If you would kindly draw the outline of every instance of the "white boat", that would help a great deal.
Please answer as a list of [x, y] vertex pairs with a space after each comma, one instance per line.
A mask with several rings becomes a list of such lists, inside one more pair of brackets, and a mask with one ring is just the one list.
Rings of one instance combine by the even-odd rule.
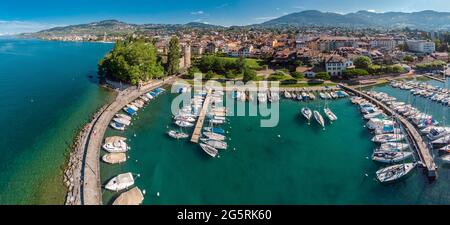
[[301, 110], [302, 115], [308, 120], [309, 123], [311, 118], [312, 117], [312, 113], [311, 109], [307, 108], [308, 107], [303, 107]]
[[315, 110], [313, 113], [314, 115], [315, 120], [324, 128], [325, 126], [324, 120], [322, 116], [319, 112]]
[[172, 130], [171, 129], [168, 133], [169, 136], [176, 139], [183, 139], [189, 137], [189, 135], [185, 133], [177, 131]]
[[427, 135], [427, 138], [432, 141], [440, 138], [450, 134], [450, 127], [434, 127], [436, 128], [432, 128]]
[[292, 95], [287, 91], [284, 92], [284, 97], [289, 99], [292, 98]]
[[131, 110], [138, 111], [139, 109], [139, 108], [132, 104], [127, 104], [127, 107], [133, 109]]
[[372, 160], [385, 163], [396, 163], [404, 160], [412, 156], [412, 152], [395, 152], [377, 151], [372, 154]]
[[389, 182], [397, 180], [406, 175], [415, 167], [415, 163], [405, 163], [403, 164], [399, 164], [380, 169], [376, 173], [377, 179], [381, 182]]
[[184, 121], [192, 123], [196, 121], [196, 119], [194, 117], [182, 115], [181, 114], [174, 117], [175, 121], [176, 120]]
[[207, 138], [200, 138], [201, 141], [208, 145], [217, 149], [227, 149], [227, 143], [223, 141], [212, 140]]
[[102, 145], [102, 148], [107, 151], [111, 153], [123, 153], [128, 151], [128, 146], [125, 141], [121, 140], [120, 140], [113, 142], [109, 142]]
[[375, 134], [377, 135], [382, 134], [399, 134], [401, 133], [401, 129], [396, 127], [390, 126], [386, 126], [386, 127], [378, 129], [375, 130]]
[[203, 136], [204, 135], [210, 139], [212, 140], [223, 141], [224, 141], [226, 137], [223, 135], [211, 132], [203, 132]]
[[223, 124], [224, 122], [224, 120], [210, 119], [209, 122], [215, 124]]
[[134, 185], [134, 179], [131, 173], [128, 172], [128, 173], [119, 174], [119, 175], [109, 180], [105, 187], [108, 190], [119, 192], [120, 191], [128, 188]]
[[437, 139], [433, 141], [432, 140], [432, 144], [437, 145], [446, 145], [450, 144], [450, 135], [448, 135]]
[[369, 129], [373, 130], [378, 129], [382, 129], [387, 126], [394, 126], [395, 124], [396, 123], [392, 120], [382, 119], [376, 118], [372, 118], [367, 122], [366, 127]]
[[365, 120], [366, 119], [370, 119], [378, 116], [382, 114], [384, 112], [381, 110], [377, 110], [379, 111], [375, 111], [375, 112], [364, 115]]
[[193, 127], [194, 125], [195, 124], [186, 121], [178, 120], [174, 122], [176, 123], [175, 124], [181, 127]]
[[407, 149], [408, 147], [409, 149], [409, 145], [405, 143], [395, 142], [389, 142], [381, 144], [377, 151], [402, 151]]
[[441, 148], [438, 149], [441, 151], [450, 152], [450, 144], [448, 145], [447, 145]]
[[115, 164], [120, 163], [118, 164], [125, 162], [127, 158], [125, 153], [108, 153], [102, 156], [102, 161], [103, 161], [110, 164]]
[[125, 129], [125, 125], [115, 122], [111, 122], [110, 125], [111, 127], [117, 130], [124, 131]]
[[124, 114], [118, 113], [120, 114], [115, 114], [115, 116], [119, 118], [123, 118], [130, 121], [133, 119], [129, 116]]
[[118, 117], [114, 118], [113, 117], [113, 121], [114, 121], [121, 124], [128, 126], [131, 124], [131, 121], [124, 118]]
[[218, 153], [218, 150], [215, 148], [206, 144], [201, 143], [199, 144], [203, 151], [205, 152], [212, 157], [216, 157]]
[[392, 142], [400, 141], [404, 139], [405, 137], [405, 135], [401, 134], [379, 134], [381, 135], [377, 135], [374, 137], [372, 139], [373, 142], [381, 143]]
[[330, 121], [334, 121], [337, 120], [337, 116], [327, 107], [328, 108], [324, 108], [324, 112], [326, 116], [327, 116]]
[[447, 154], [443, 156], [442, 155], [441, 160], [445, 163], [450, 163], [450, 154]]

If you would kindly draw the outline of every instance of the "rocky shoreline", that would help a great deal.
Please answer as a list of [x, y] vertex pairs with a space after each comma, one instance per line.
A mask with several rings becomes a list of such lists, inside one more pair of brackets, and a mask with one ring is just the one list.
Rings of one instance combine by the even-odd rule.
[[75, 138], [70, 152], [68, 162], [64, 171], [63, 178], [63, 182], [67, 189], [67, 193], [65, 201], [65, 205], [81, 205], [81, 188], [82, 182], [81, 178], [86, 144], [88, 138], [92, 130], [92, 127], [95, 122], [108, 106], [109, 105], [104, 105], [92, 116], [91, 121], [82, 127], [78, 134]]

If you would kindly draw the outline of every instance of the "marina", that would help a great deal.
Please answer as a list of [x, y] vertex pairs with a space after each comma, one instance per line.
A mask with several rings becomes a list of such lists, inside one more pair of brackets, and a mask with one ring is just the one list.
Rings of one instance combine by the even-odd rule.
[[[182, 148], [177, 151], [177, 155], [181, 158], [180, 154], [193, 161], [182, 160], [186, 163], [189, 163], [192, 171], [195, 168], [203, 170], [201, 165], [211, 167], [210, 171], [217, 171], [211, 168], [219, 167], [224, 168], [223, 163], [230, 163], [234, 161], [233, 158], [243, 153], [242, 146], [254, 146], [251, 148], [258, 148], [258, 144], [254, 142], [247, 142], [239, 136], [239, 133], [248, 133], [249, 127], [245, 126], [236, 128], [233, 124], [245, 124], [244, 120], [251, 119], [247, 117], [243, 118], [235, 117], [230, 117], [228, 122], [223, 128], [217, 127], [212, 127], [205, 124], [200, 130], [199, 141], [201, 145], [197, 145], [181, 140], [175, 140], [171, 137], [156, 139], [157, 137], [148, 140], [149, 136], [145, 132], [154, 132], [153, 125], [142, 127], [138, 124], [130, 127], [131, 131], [126, 131], [125, 136], [129, 137], [132, 141], [129, 143], [134, 143], [132, 148], [142, 152], [142, 148], [145, 149], [145, 143], [152, 141], [156, 143], [166, 143], [162, 146], [172, 146], [171, 149]], [[358, 146], [368, 146], [361, 148], [374, 149], [379, 149], [367, 156], [367, 157], [388, 165], [394, 163], [401, 166], [392, 167], [386, 166], [380, 169], [377, 164], [368, 163], [364, 160], [360, 162], [365, 162], [364, 167], [372, 168], [373, 173], [368, 173], [366, 168], [366, 174], [367, 174], [382, 182], [386, 182], [390, 183], [400, 178], [409, 183], [423, 182], [423, 177], [418, 173], [413, 172], [417, 164], [415, 163], [402, 163], [403, 161], [414, 160], [416, 156], [413, 156], [412, 152], [406, 151], [409, 147], [409, 144], [396, 142], [389, 142], [379, 145], [370, 142], [371, 137], [366, 137], [366, 144], [358, 143]], [[346, 98], [341, 99], [337, 99], [336, 102], [332, 101], [310, 105], [306, 102], [301, 102], [285, 100], [281, 100], [282, 115], [283, 115], [279, 126], [286, 127], [290, 127], [284, 121], [286, 117], [295, 119], [296, 123], [290, 125], [292, 130], [294, 124], [299, 130], [298, 126], [306, 126], [310, 128], [301, 132], [301, 140], [308, 139], [306, 140], [311, 140], [308, 144], [308, 146], [314, 146], [313, 141], [316, 137], [316, 134], [308, 138], [308, 133], [315, 134], [314, 130], [321, 130], [319, 123], [308, 125], [307, 122], [307, 117], [301, 114], [301, 110], [308, 104], [313, 109], [317, 111], [323, 111], [325, 116], [324, 109], [321, 105], [327, 105], [331, 108], [333, 108], [333, 114], [340, 119], [334, 122], [332, 126], [328, 126], [326, 131], [322, 131], [319, 137], [326, 138], [322, 136], [334, 135], [333, 140], [336, 140], [336, 129], [341, 129], [342, 123], [346, 123], [346, 127], [350, 123], [348, 115], [341, 110], [347, 111], [353, 107], [346, 106], [350, 101]], [[125, 164], [129, 171], [134, 171], [139, 173], [145, 177], [154, 177], [148, 182], [142, 179], [137, 179], [137, 186], [143, 187], [147, 190], [147, 194], [143, 204], [169, 204], [177, 202], [184, 198], [183, 202], [197, 202], [200, 200], [189, 200], [186, 198], [179, 195], [174, 195], [170, 192], [174, 189], [166, 185], [162, 185], [166, 182], [172, 183], [172, 181], [163, 178], [164, 182], [157, 182], [154, 179], [160, 180], [163, 175], [158, 173], [166, 174], [161, 171], [156, 174], [149, 173], [151, 170], [146, 173], [141, 161], [146, 159], [141, 156], [138, 161], [134, 162], [134, 161]], [[227, 149], [231, 149], [233, 151], [227, 153], [219, 152], [224, 150], [217, 150], [213, 148], [205, 146], [211, 146], [203, 144], [208, 141], [200, 136], [204, 135], [211, 140], [218, 139], [216, 143], [208, 142], [215, 147], [220, 147], [220, 140], [222, 140], [223, 136], [207, 133], [213, 130], [215, 134], [226, 134], [228, 144]], [[163, 119], [161, 122], [155, 122], [162, 119], [155, 120], [155, 115], [144, 115], [145, 111], [139, 113], [139, 117], [143, 117], [133, 123], [138, 123], [139, 120], [152, 121], [155, 127], [158, 123], [163, 130], [161, 132], [162, 135], [167, 132], [167, 124], [171, 124], [171, 122]], [[291, 147], [293, 139], [289, 139], [290, 135], [276, 128], [271, 132], [273, 135], [272, 143], [274, 141], [279, 145], [278, 141], [289, 140]], [[105, 192], [103, 196], [105, 204], [106, 203], [110, 202], [116, 198], [115, 196]], [[400, 187], [395, 184], [390, 184], [395, 186], [386, 187], [380, 186], [380, 184], [370, 182], [372, 187], [374, 184], [377, 188], [388, 189], [394, 188], [396, 189]], [[107, 174], [113, 172], [117, 173], [124, 170], [117, 168], [112, 170], [110, 168], [103, 172]], [[393, 197], [389, 200], [386, 198], [382, 198], [388, 202], [405, 201], [406, 199], [401, 200], [397, 197]], [[163, 98], [168, 98], [172, 95], [163, 94], [160, 99], [154, 100], [164, 102]], [[165, 117], [163, 112], [170, 113], [166, 109], [158, 111], [161, 113], [162, 118], [173, 119]], [[194, 101], [193, 106], [201, 104], [203, 110], [203, 103], [206, 101]], [[214, 199], [221, 199], [220, 202], [228, 202], [221, 197], [217, 197], [215, 198], [211, 195], [207, 195]], [[148, 110], [154, 112], [154, 109], [151, 104], [145, 107], [150, 107], [150, 109], [145, 108], [142, 110]], [[309, 200], [304, 195], [300, 195], [303, 202], [307, 202]], [[187, 133], [193, 133], [193, 128], [181, 131]], [[397, 128], [393, 128], [392, 131], [388, 130], [383, 131], [388, 133], [393, 131], [394, 133], [398, 131]], [[272, 145], [263, 141], [261, 148], [265, 148], [262, 146], [270, 146]], [[233, 98], [232, 94], [228, 92], [226, 99]], [[175, 156], [171, 154], [170, 158], [173, 160], [178, 161]], [[361, 126], [361, 132], [367, 132], [365, 127]], [[162, 154], [167, 156], [164, 157], [170, 157], [161, 151], [157, 151], [159, 155]], [[351, 132], [344, 132], [348, 137], [345, 138], [351, 137]], [[209, 109], [210, 112], [222, 112], [219, 110], [213, 110]], [[291, 117], [286, 115], [287, 111], [291, 111]], [[205, 117], [205, 121], [209, 120], [206, 116], [211, 114], [207, 112]], [[138, 153], [133, 151], [129, 154], [145, 154], [143, 153]], [[194, 174], [188, 172], [190, 180]], [[148, 152], [144, 155], [152, 155], [155, 153]], [[286, 107], [290, 107], [294, 109], [286, 111]], [[207, 160], [209, 159], [203, 157], [214, 157], [215, 159]], [[206, 153], [199, 153], [199, 148], [203, 151]], [[338, 147], [334, 147], [335, 150], [342, 149]], [[228, 180], [231, 184], [236, 181]], [[320, 149], [324, 149], [324, 145], [318, 148]], [[362, 173], [360, 178], [366, 177]], [[149, 160], [154, 163], [158, 162], [154, 160]], [[192, 117], [197, 118], [194, 113], [193, 113]], [[199, 115], [202, 110], [199, 110], [197, 115]], [[236, 200], [228, 201], [229, 202], [236, 202]], [[332, 144], [337, 141], [333, 141], [329, 143]], [[377, 201], [369, 200], [369, 202], [375, 202]], [[361, 156], [361, 160], [366, 157]], [[247, 197], [244, 199], [249, 199], [247, 192]], [[265, 201], [271, 202], [267, 198]], [[255, 117], [252, 121], [256, 122]], [[245, 104], [254, 104], [248, 102]], [[382, 131], [376, 129], [373, 131]], [[193, 165], [194, 162], [199, 165]], [[221, 182], [222, 185], [228, 186]], [[327, 100], [319, 100], [323, 102]], [[300, 115], [302, 119], [298, 119]], [[179, 119], [183, 117], [175, 117]], [[216, 157], [220, 155], [220, 159]], [[229, 171], [229, 167], [225, 166]], [[140, 167], [142, 169], [135, 170]], [[411, 188], [415, 188], [414, 184]], [[227, 195], [229, 199], [231, 195]], [[313, 201], [317, 201], [316, 197]], [[133, 127], [138, 126], [138, 129]], [[255, 129], [252, 125], [252, 130]], [[254, 202], [256, 198], [251, 201]], [[360, 153], [361, 149], [358, 148]], [[350, 117], [354, 118], [354, 115]], [[151, 136], [155, 136], [153, 133]], [[348, 199], [344, 201], [348, 202]], [[242, 203], [242, 200], [238, 202]], [[357, 203], [360, 200], [356, 200]], [[407, 176], [407, 178], [402, 178]]]

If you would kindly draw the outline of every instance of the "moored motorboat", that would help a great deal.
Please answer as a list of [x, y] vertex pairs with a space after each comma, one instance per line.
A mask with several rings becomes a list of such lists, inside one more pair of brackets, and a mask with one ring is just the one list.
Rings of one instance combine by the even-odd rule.
[[103, 149], [111, 153], [123, 153], [128, 151], [128, 146], [125, 141], [121, 140], [117, 140], [119, 141], [107, 142], [105, 142], [102, 146]]
[[194, 125], [195, 124], [186, 121], [178, 120], [174, 122], [176, 123], [175, 124], [181, 127], [193, 127]]
[[112, 122], [111, 121], [110, 126], [115, 129], [120, 131], [124, 131], [125, 129], [125, 125], [124, 125], [120, 123], [114, 122]]
[[379, 151], [401, 151], [406, 150], [409, 146], [408, 144], [399, 142], [388, 142], [380, 145], [380, 147], [376, 150]]
[[133, 119], [129, 116], [124, 114], [119, 113], [114, 115], [119, 118], [123, 118], [127, 120], [131, 120], [130, 121]]
[[134, 180], [133, 175], [129, 172], [127, 173], [120, 174], [108, 181], [108, 182], [105, 186], [106, 189], [109, 190], [118, 192], [122, 190], [126, 189], [134, 185]]
[[117, 118], [113, 118], [113, 120], [114, 122], [122, 124], [128, 126], [131, 124], [131, 121], [121, 117], [115, 117]]
[[102, 161], [107, 162], [105, 163], [113, 164], [122, 163], [126, 161], [126, 154], [124, 153], [108, 153], [102, 156]]
[[201, 141], [208, 145], [217, 149], [227, 149], [227, 143], [223, 141], [212, 140], [207, 138], [200, 138]]
[[168, 135], [173, 138], [178, 139], [183, 139], [189, 137], [189, 135], [185, 133], [179, 131], [171, 130], [167, 132]]

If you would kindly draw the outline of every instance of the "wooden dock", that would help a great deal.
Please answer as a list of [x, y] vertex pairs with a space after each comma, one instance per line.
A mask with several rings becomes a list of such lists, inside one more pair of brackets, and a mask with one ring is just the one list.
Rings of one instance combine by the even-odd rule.
[[212, 89], [208, 90], [203, 106], [198, 118], [195, 128], [193, 134], [192, 132], [191, 142], [196, 143], [198, 143], [200, 137], [207, 111], [208, 111], [209, 106], [211, 98], [211, 95]]
[[401, 123], [406, 131], [408, 137], [412, 146], [418, 154], [423, 166], [427, 169], [428, 177], [434, 179], [437, 177], [437, 167], [427, 145], [420, 134], [414, 126], [405, 118], [387, 106], [383, 103], [372, 97], [362, 92], [348, 86], [342, 84], [343, 89], [353, 93], [358, 96], [362, 97], [384, 110], [387, 115], [396, 117]]
[[445, 80], [440, 78], [437, 78], [437, 77], [425, 74], [422, 76], [429, 78], [440, 82], [445, 83]]

